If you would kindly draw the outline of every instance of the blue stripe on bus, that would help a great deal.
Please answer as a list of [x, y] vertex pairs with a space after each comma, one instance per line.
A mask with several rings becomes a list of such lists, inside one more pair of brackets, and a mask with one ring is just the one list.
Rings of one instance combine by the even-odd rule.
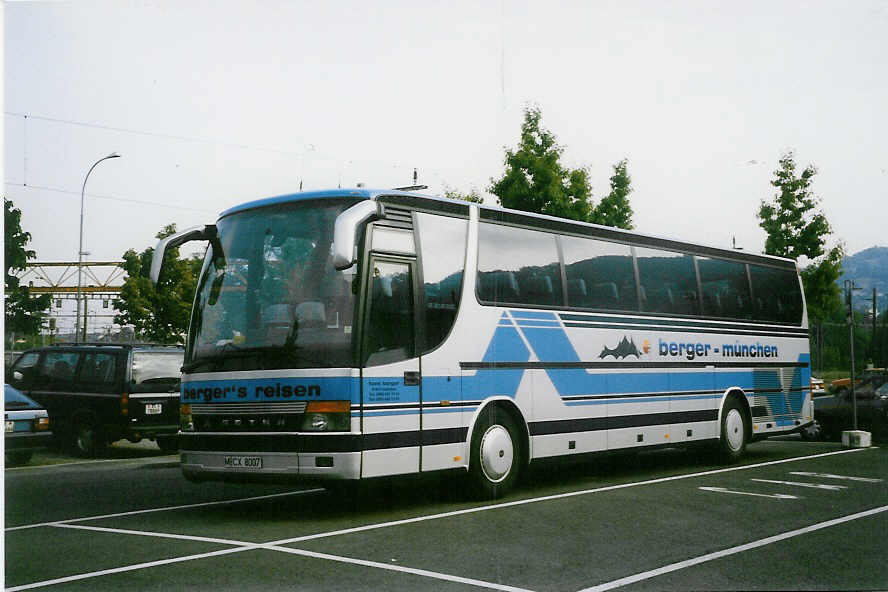
[[557, 320], [555, 313], [547, 312], [542, 312], [523, 310], [510, 310], [511, 317], [515, 319], [525, 319], [548, 320]]
[[182, 383], [180, 396], [183, 403], [270, 402], [276, 401], [285, 402], [317, 400], [349, 400], [353, 403], [360, 403], [359, 379], [352, 377], [275, 377], [273, 378], [255, 378], [191, 381]]

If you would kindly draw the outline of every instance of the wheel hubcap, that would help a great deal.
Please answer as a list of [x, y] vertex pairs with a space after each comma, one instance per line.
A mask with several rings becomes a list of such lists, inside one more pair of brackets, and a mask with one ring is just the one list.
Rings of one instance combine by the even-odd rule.
[[725, 425], [727, 443], [731, 450], [736, 451], [741, 449], [745, 437], [744, 430], [743, 419], [739, 410], [735, 409], [728, 410]]
[[483, 473], [488, 480], [495, 483], [503, 481], [511, 471], [514, 457], [514, 448], [510, 434], [503, 426], [495, 425], [488, 428], [482, 437], [480, 445], [480, 462]]

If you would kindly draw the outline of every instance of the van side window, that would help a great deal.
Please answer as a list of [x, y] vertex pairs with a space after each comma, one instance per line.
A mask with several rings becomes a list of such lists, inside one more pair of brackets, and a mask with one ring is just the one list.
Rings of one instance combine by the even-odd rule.
[[72, 388], [78, 361], [80, 356], [79, 352], [49, 351], [45, 355], [42, 363], [38, 371], [38, 377], [36, 382], [41, 386], [53, 386], [61, 388]]
[[84, 357], [78, 377], [77, 383], [83, 388], [93, 392], [106, 392], [109, 388], [113, 389], [117, 372], [117, 356], [106, 353], [86, 353]]

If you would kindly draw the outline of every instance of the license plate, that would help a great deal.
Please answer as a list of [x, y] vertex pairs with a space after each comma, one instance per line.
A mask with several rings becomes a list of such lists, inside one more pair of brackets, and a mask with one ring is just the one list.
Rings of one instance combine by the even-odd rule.
[[224, 466], [228, 468], [255, 469], [262, 469], [262, 456], [226, 456], [224, 459]]
[[145, 404], [145, 415], [155, 415], [162, 414], [162, 403], [156, 403], [154, 404]]
[[12, 432], [14, 432], [14, 421], [6, 421], [5, 424], [5, 430], [7, 433]]

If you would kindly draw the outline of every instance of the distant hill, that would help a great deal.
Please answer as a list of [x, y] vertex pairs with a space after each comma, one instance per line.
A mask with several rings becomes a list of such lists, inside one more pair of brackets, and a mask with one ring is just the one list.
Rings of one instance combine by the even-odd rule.
[[842, 287], [845, 280], [849, 279], [854, 281], [856, 287], [862, 288], [854, 294], [855, 309], [870, 311], [872, 300], [872, 288], [876, 287], [878, 294], [878, 303], [879, 313], [883, 312], [885, 305], [885, 294], [888, 294], [888, 247], [875, 246], [867, 249], [845, 258], [842, 265], [843, 274], [838, 281]]

